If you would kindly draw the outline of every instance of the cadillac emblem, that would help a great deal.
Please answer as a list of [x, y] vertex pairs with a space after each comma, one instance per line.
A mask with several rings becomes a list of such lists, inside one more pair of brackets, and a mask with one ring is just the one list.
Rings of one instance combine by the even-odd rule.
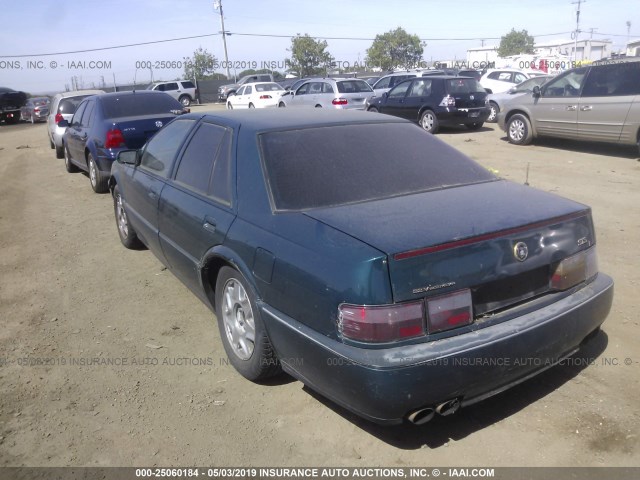
[[521, 262], [525, 261], [528, 256], [528, 249], [527, 245], [523, 242], [519, 242], [514, 245], [513, 252], [514, 256], [517, 260]]

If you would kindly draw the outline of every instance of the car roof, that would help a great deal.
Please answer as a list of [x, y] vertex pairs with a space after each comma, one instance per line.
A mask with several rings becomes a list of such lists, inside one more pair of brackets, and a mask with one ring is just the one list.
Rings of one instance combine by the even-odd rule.
[[181, 116], [180, 118], [207, 119], [220, 122], [229, 125], [240, 124], [243, 132], [249, 131], [255, 133], [268, 130], [292, 130], [304, 128], [347, 124], [390, 123], [412, 123], [407, 120], [392, 116], [363, 111], [336, 110], [330, 109], [249, 109], [245, 110], [223, 110], [208, 114], [194, 113]]
[[278, 84], [279, 86], [279, 82], [277, 81], [264, 81], [262, 82], [256, 82], [246, 83], [242, 85], [242, 87], [258, 85], [273, 84]]
[[106, 93], [102, 90], [96, 90], [79, 90], [67, 92], [62, 92], [55, 95], [60, 97], [58, 98], [66, 98], [80, 96], [103, 94]]

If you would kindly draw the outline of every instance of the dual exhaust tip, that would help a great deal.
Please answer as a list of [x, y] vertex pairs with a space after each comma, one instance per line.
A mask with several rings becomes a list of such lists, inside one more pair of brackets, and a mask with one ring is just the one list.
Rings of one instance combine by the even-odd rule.
[[428, 407], [415, 410], [406, 417], [408, 421], [416, 425], [422, 425], [427, 423], [434, 417], [436, 413], [442, 416], [447, 416], [456, 412], [460, 407], [460, 400], [456, 398], [444, 402], [434, 407]]

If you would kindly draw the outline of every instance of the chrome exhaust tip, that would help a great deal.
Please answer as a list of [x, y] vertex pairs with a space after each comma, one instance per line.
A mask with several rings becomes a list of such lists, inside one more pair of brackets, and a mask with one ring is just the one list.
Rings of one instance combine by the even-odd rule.
[[443, 416], [447, 416], [455, 413], [460, 407], [460, 402], [458, 398], [455, 398], [442, 403], [437, 406], [435, 410], [439, 415]]
[[408, 415], [407, 418], [409, 421], [415, 425], [421, 425], [425, 424], [431, 420], [435, 416], [435, 411], [430, 407], [426, 408], [423, 408], [416, 410]]

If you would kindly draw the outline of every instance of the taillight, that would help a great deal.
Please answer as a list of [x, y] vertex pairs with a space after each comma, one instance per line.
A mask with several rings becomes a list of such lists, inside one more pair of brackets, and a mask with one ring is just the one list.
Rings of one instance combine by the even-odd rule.
[[342, 335], [347, 338], [367, 342], [390, 342], [424, 335], [423, 302], [402, 303], [394, 305], [374, 306], [363, 306], [343, 304], [339, 306], [339, 328]]
[[55, 122], [56, 124], [63, 120], [64, 118], [62, 114], [61, 113], [57, 113], [55, 116]]
[[269, 95], [261, 95], [259, 98], [262, 100], [270, 99], [273, 98]]
[[434, 297], [427, 299], [427, 327], [428, 333], [433, 333], [451, 329], [470, 324], [473, 322], [472, 298], [469, 288], [452, 293]]
[[550, 282], [550, 288], [557, 290], [566, 290], [592, 278], [598, 273], [598, 266], [596, 249], [594, 245], [588, 249], [566, 258], [559, 263], [552, 276]]
[[121, 131], [118, 129], [112, 129], [107, 132], [106, 137], [105, 144], [105, 148], [116, 148], [126, 146], [124, 138]]
[[450, 95], [446, 95], [441, 101], [439, 106], [448, 107], [453, 107], [456, 105], [455, 98]]
[[40, 108], [39, 107], [35, 107], [34, 109], [34, 113], [38, 113], [40, 112]]
[[347, 105], [348, 103], [347, 99], [341, 98], [336, 98], [332, 100], [332, 104], [335, 105]]

